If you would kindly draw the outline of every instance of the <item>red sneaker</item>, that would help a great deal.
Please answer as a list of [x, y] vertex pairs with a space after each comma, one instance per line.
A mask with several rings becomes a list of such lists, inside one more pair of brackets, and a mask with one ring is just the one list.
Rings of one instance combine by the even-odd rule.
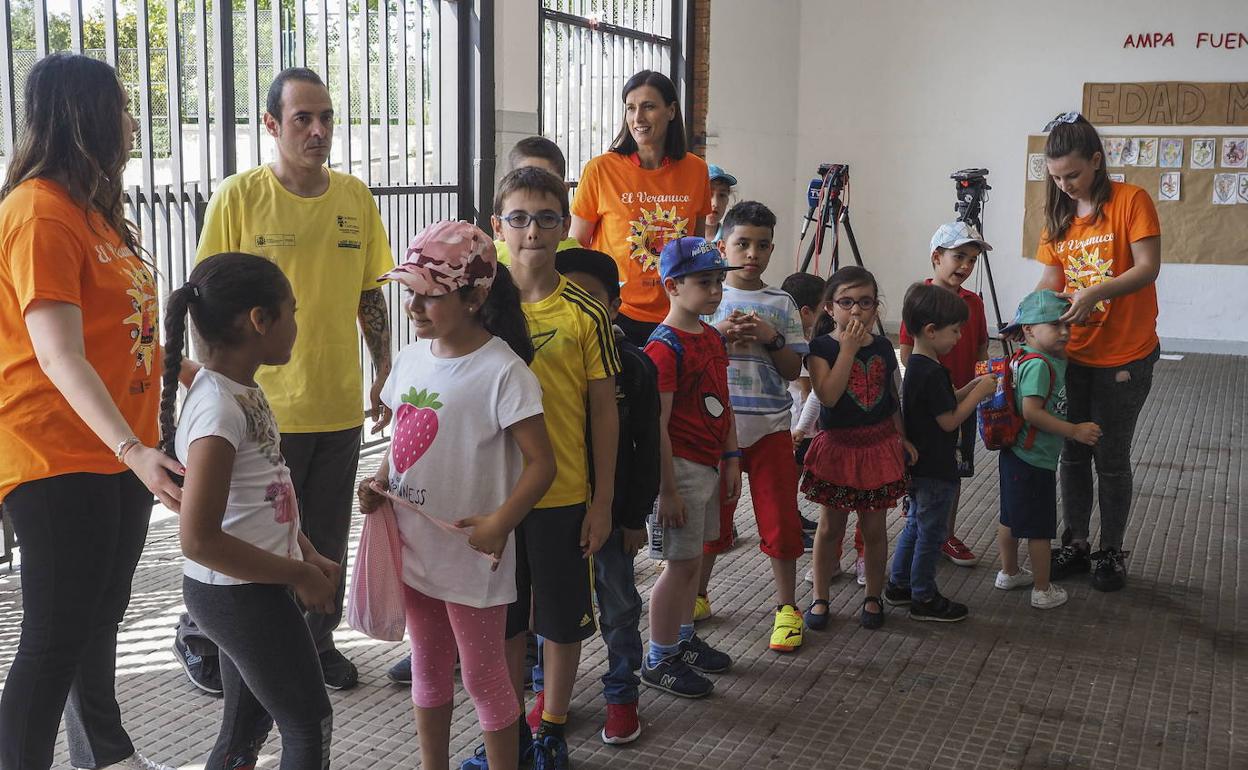
[[944, 556], [956, 565], [967, 567], [974, 566], [977, 562], [977, 558], [969, 548], [961, 541], [956, 537], [951, 537], [941, 546], [941, 551]]
[[544, 707], [544, 691], [539, 691], [536, 695], [535, 703], [532, 709], [528, 712], [526, 720], [534, 735], [540, 726]]
[[641, 735], [641, 726], [638, 716], [638, 702], [624, 704], [607, 704], [607, 718], [601, 736], [604, 743], [612, 745], [626, 744], [634, 741]]

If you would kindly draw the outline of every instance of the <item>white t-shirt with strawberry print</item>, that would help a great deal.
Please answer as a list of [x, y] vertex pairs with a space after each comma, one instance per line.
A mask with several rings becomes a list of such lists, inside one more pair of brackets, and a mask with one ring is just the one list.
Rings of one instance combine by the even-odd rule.
[[498, 569], [491, 572], [491, 560], [468, 547], [467, 531], [450, 531], [445, 527], [470, 516], [491, 514], [509, 497], [523, 469], [523, 454], [506, 429], [520, 421], [542, 413], [542, 393], [537, 378], [503, 340], [494, 338], [469, 355], [451, 358], [433, 356], [430, 340], [417, 340], [399, 352], [382, 393], [382, 401], [394, 412], [389, 491], [413, 506], [395, 505], [403, 547], [403, 582], [431, 597], [479, 608], [509, 604], [516, 599], [514, 537], [510, 539]]

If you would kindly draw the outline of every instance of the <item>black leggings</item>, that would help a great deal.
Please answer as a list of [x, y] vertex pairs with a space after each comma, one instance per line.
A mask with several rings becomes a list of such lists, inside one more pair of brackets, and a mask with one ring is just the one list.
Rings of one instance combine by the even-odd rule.
[[268, 584], [210, 585], [183, 577], [184, 603], [202, 631], [218, 646], [224, 695], [224, 715], [217, 741], [205, 765], [205, 770], [224, 770], [252, 765], [274, 720], [282, 740], [281, 770], [319, 770], [329, 767], [332, 714], [315, 646], [298, 604], [285, 586]]
[[135, 752], [122, 723], [114, 686], [118, 628], [130, 600], [132, 579], [145, 542], [154, 497], [131, 471], [117, 474], [67, 474], [21, 484], [4, 499], [5, 515], [11, 520], [21, 548], [22, 630], [17, 652], [0, 696], [0, 770], [44, 770], [52, 765], [58, 727], [64, 714], [71, 764], [79, 768], [97, 768], [120, 762]]

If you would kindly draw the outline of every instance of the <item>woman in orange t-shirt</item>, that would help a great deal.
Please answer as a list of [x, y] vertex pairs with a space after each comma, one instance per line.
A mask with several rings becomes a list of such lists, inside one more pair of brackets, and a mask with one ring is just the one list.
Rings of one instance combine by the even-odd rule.
[[663, 73], [646, 70], [631, 76], [622, 91], [626, 117], [609, 151], [590, 160], [582, 172], [571, 208], [573, 219], [570, 234], [584, 246], [612, 255], [620, 269], [622, 303], [617, 323], [633, 343], [643, 347], [657, 324], [667, 316], [668, 301], [657, 272], [661, 250], [670, 240], [704, 233], [704, 219], [711, 211], [711, 191], [707, 165], [702, 159], [687, 151], [685, 130], [674, 83]]
[[[1094, 127], [1077, 113], [1065, 113], [1051, 122], [1045, 151], [1049, 176], [1045, 210], [1046, 226], [1036, 257], [1046, 268], [1037, 288], [1051, 288], [1070, 300], [1071, 307], [1062, 320], [1071, 322], [1066, 383], [1067, 420], [1072, 423], [1096, 421], [1104, 433], [1095, 448], [1067, 439], [1060, 462], [1064, 523], [1062, 547], [1053, 551], [1052, 579], [1091, 570], [1093, 588], [1104, 591], [1120, 590], [1125, 584], [1123, 541], [1132, 499], [1131, 443], [1139, 414], [1151, 389], [1153, 365], [1161, 355], [1156, 327], [1158, 308], [1155, 284], [1160, 268], [1160, 227], [1155, 207], [1144, 189], [1108, 179], [1103, 145]], [[1089, 555], [1094, 457], [1101, 514], [1100, 550]]]
[[129, 602], [133, 575], [145, 542], [154, 494], [176, 511], [181, 492], [166, 471], [181, 472], [181, 465], [156, 449], [161, 370], [155, 284], [122, 209], [122, 173], [132, 145], [135, 126], [116, 72], [105, 63], [84, 56], [53, 54], [31, 69], [25, 89], [25, 119], [0, 192], [0, 401], [0, 499], [19, 539], [22, 563], [22, 634], [0, 700], [0, 770], [49, 769], [63, 711], [71, 761], [74, 767], [163, 768], [137, 754], [121, 722], [114, 684], [118, 626]]

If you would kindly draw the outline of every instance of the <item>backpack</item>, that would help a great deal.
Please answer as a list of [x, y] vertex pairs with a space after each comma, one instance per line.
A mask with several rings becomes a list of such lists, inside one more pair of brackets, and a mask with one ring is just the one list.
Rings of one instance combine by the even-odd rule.
[[[989, 364], [990, 371], [1000, 371], [996, 392], [977, 406], [977, 420], [980, 434], [986, 448], [990, 450], [1010, 449], [1016, 444], [1025, 424], [1024, 420], [1017, 408], [1016, 393], [1013, 379], [1016, 368], [1026, 361], [1034, 359], [1044, 360], [1049, 369], [1050, 377], [1049, 390], [1045, 398], [1046, 403], [1052, 394], [1056, 375], [1051, 363], [1040, 354], [1019, 350], [1008, 359], [993, 359]], [[1022, 445], [1024, 449], [1031, 449], [1037, 432], [1035, 426], [1027, 426], [1027, 432]]]

